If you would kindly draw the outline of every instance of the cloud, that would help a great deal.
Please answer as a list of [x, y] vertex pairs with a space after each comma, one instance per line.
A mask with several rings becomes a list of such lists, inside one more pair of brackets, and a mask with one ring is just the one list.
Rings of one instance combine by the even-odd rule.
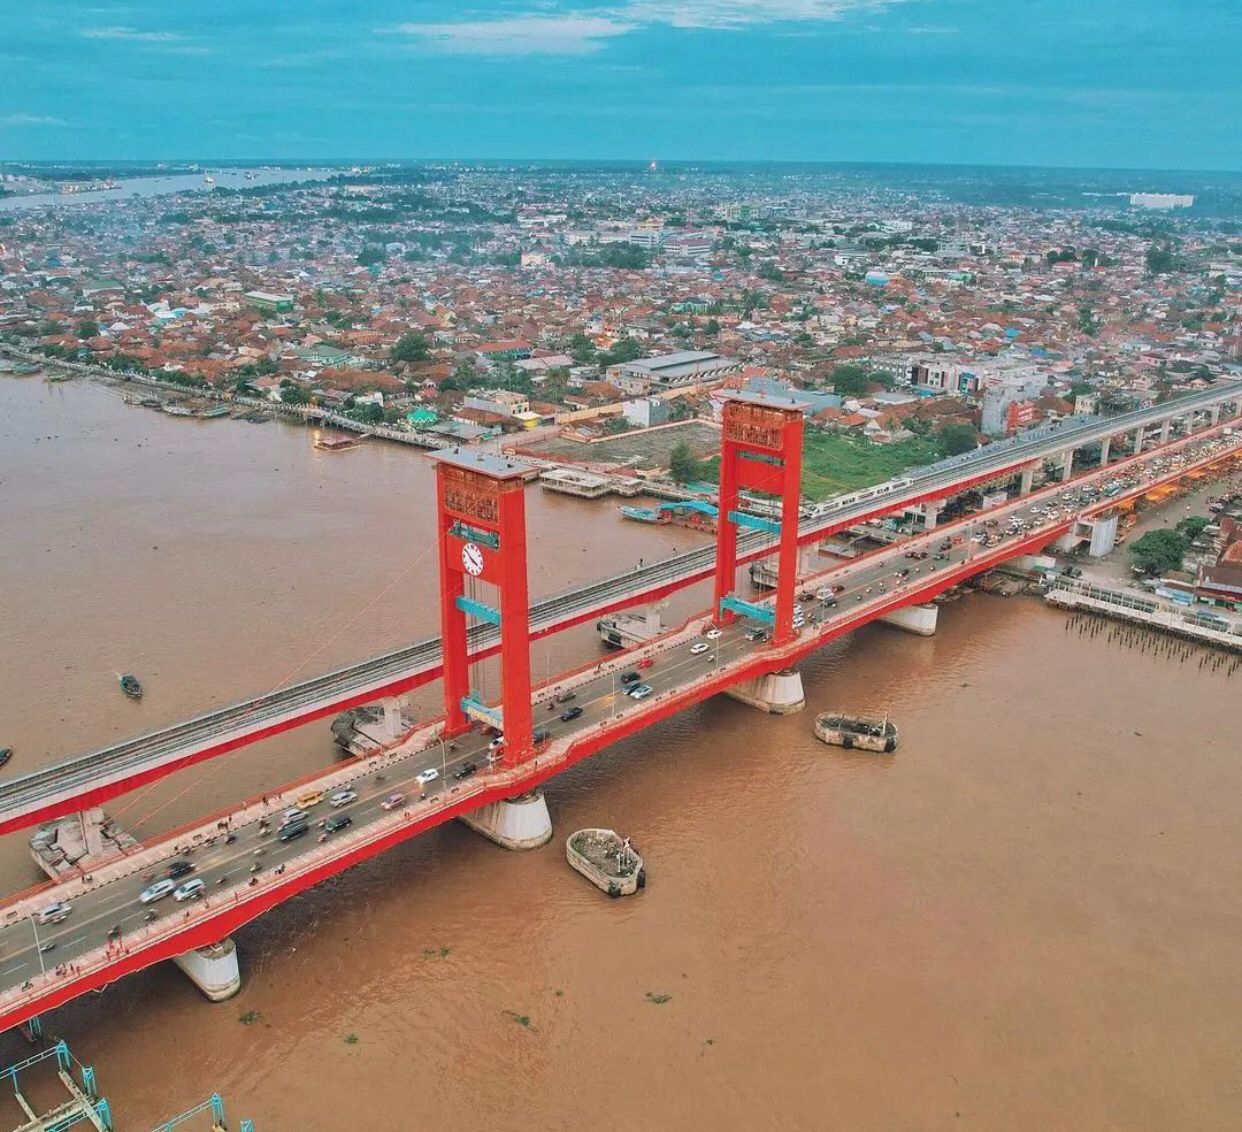
[[67, 123], [62, 119], [47, 115], [39, 115], [24, 113], [13, 113], [0, 117], [0, 127], [43, 126], [63, 126]]
[[638, 24], [660, 24], [680, 28], [734, 30], [758, 24], [793, 22], [814, 22], [837, 21], [855, 12], [875, 12], [906, 0], [630, 0], [623, 9], [626, 17]]
[[177, 33], [157, 31], [144, 31], [128, 27], [113, 26], [111, 27], [95, 27], [82, 30], [80, 34], [84, 37], [90, 39], [116, 40], [143, 43], [176, 43], [185, 38]]
[[532, 13], [497, 18], [428, 23], [403, 23], [390, 31], [416, 38], [445, 53], [499, 56], [538, 55], [586, 55], [598, 51], [606, 41], [650, 26], [734, 31], [761, 24], [839, 21], [852, 13], [875, 12], [911, 0], [626, 0], [616, 6], [588, 13], [569, 11], [560, 14]]
[[394, 29], [399, 33], [420, 39], [447, 53], [475, 55], [582, 55], [597, 51], [606, 39], [622, 35], [632, 30], [630, 25], [607, 16], [568, 14], [562, 16], [529, 14], [499, 19], [433, 23], [404, 23]]

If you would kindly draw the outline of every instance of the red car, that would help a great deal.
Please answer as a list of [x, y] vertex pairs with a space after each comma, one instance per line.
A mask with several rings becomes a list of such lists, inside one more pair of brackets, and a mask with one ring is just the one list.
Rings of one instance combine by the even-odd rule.
[[637, 662], [637, 668], [644, 670], [652, 668], [654, 664], [654, 660], [649, 657], [645, 657]]

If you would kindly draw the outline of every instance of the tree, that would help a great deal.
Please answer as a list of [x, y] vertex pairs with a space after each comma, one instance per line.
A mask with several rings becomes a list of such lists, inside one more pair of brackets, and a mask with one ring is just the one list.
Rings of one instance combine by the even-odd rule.
[[719, 321], [713, 317], [707, 320], [703, 327], [704, 333], [709, 336], [715, 336], [719, 334], [721, 329]]
[[1160, 246], [1153, 244], [1148, 249], [1145, 258], [1147, 269], [1151, 274], [1165, 274], [1173, 271], [1176, 265], [1174, 254], [1168, 246]]
[[972, 451], [977, 445], [977, 432], [974, 426], [968, 423], [950, 421], [941, 426], [937, 434], [938, 443], [943, 455], [950, 456]]
[[617, 435], [628, 431], [631, 426], [624, 416], [616, 416], [610, 418], [604, 422], [602, 429], [603, 435]]
[[366, 245], [360, 252], [357, 257], [356, 261], [359, 265], [369, 267], [383, 262], [385, 258], [385, 253], [383, 248], [373, 245]]
[[79, 339], [85, 340], [95, 337], [99, 335], [99, 327], [96, 321], [87, 319], [80, 322], [77, 327], [76, 332]]
[[700, 474], [699, 461], [695, 458], [689, 444], [683, 440], [677, 443], [670, 452], [669, 461], [669, 474], [677, 483], [688, 483], [698, 479]]
[[601, 355], [599, 359], [600, 363], [605, 366], [632, 361], [642, 356], [642, 349], [639, 343], [634, 339], [627, 336], [619, 339], [610, 350]]
[[309, 394], [304, 388], [287, 379], [281, 383], [280, 392], [280, 399], [284, 404], [301, 405], [309, 404], [311, 399]]
[[390, 355], [392, 362], [397, 363], [409, 362], [414, 363], [427, 361], [430, 356], [429, 344], [425, 336], [421, 332], [409, 331], [402, 335], [392, 347]]
[[1185, 536], [1175, 530], [1154, 530], [1145, 534], [1130, 547], [1131, 561], [1135, 569], [1146, 575], [1162, 574], [1181, 568], [1183, 557], [1188, 544]]
[[569, 341], [569, 354], [577, 365], [590, 365], [596, 361], [597, 350], [593, 341], [583, 333], [576, 333]]
[[835, 367], [830, 376], [830, 380], [836, 393], [843, 397], [865, 397], [872, 383], [872, 379], [865, 369], [859, 365], [847, 364]]
[[1190, 516], [1176, 523], [1176, 529], [1190, 544], [1198, 537], [1209, 524], [1209, 520], [1205, 517], [1199, 516]]

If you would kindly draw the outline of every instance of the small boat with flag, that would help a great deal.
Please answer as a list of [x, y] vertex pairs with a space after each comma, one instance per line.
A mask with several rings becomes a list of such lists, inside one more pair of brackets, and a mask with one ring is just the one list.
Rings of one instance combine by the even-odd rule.
[[119, 683], [122, 691], [131, 698], [136, 699], [141, 699], [143, 694], [143, 688], [137, 677], [128, 673], [119, 675]]
[[828, 744], [840, 746], [847, 750], [858, 749], [882, 753], [891, 753], [896, 750], [899, 742], [898, 727], [886, 716], [876, 717], [835, 712], [819, 714], [815, 719], [814, 732], [817, 738]]

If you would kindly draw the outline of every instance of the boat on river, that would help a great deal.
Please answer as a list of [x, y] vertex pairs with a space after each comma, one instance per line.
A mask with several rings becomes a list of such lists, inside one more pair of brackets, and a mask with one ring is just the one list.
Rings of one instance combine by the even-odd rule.
[[2, 767], [8, 763], [12, 756], [12, 747], [0, 747], [0, 767]]
[[899, 742], [898, 728], [887, 716], [875, 717], [835, 712], [819, 714], [815, 719], [814, 732], [817, 738], [826, 743], [848, 749], [858, 749], [882, 753], [891, 753], [896, 750]]
[[129, 697], [135, 699], [141, 699], [143, 694], [143, 688], [137, 677], [131, 674], [127, 673], [119, 675], [119, 683], [122, 690]]

